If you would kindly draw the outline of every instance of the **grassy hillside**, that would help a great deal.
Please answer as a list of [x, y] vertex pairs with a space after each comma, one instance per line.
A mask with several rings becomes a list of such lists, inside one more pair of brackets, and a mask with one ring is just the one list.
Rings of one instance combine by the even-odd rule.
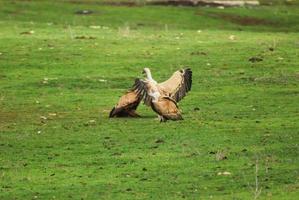
[[[212, 8], [142, 6], [134, 7], [101, 5], [96, 3], [48, 1], [2, 1], [0, 3], [0, 199], [188, 199], [298, 199], [298, 184], [299, 162], [298, 150], [299, 108], [298, 70], [299, 38], [299, 7], [293, 6], [218, 9]], [[137, 119], [108, 119], [109, 112], [119, 98], [133, 83], [134, 77], [142, 77], [141, 71], [145, 66], [151, 68], [154, 77], [158, 82], [167, 79], [175, 70], [188, 66], [193, 70], [193, 89], [179, 105], [183, 112], [184, 121], [160, 123], [150, 108], [141, 105], [137, 111], [144, 117]], [[75, 14], [83, 10], [91, 10], [91, 15]]]

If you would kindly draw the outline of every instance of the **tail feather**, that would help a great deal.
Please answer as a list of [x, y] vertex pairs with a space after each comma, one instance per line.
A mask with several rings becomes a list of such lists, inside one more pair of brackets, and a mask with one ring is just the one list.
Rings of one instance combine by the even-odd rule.
[[183, 118], [181, 114], [170, 114], [172, 115], [163, 116], [165, 119], [170, 120], [176, 121], [179, 120], [183, 120]]
[[137, 114], [135, 110], [130, 110], [132, 111], [128, 111], [128, 115], [131, 117], [142, 117], [138, 114]]
[[135, 110], [126, 110], [122, 108], [117, 108], [115, 107], [110, 111], [109, 118], [118, 117], [139, 117], [141, 116], [137, 114]]

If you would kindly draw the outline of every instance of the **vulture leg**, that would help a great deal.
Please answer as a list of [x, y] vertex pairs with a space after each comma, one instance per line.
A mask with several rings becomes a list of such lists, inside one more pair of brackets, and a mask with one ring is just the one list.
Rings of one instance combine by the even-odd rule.
[[165, 122], [167, 122], [167, 119], [165, 117], [161, 116], [160, 123]]
[[158, 119], [161, 123], [163, 120], [163, 116], [159, 115], [158, 114]]

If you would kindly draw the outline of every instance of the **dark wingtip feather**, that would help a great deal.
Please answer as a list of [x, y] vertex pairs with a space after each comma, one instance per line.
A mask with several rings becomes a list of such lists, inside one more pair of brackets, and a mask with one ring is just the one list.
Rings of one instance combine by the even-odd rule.
[[186, 90], [187, 92], [191, 90], [192, 84], [192, 72], [191, 68], [188, 68], [184, 69], [184, 80], [186, 83]]
[[181, 72], [182, 80], [181, 85], [180, 85], [178, 90], [173, 94], [173, 98], [178, 102], [186, 96], [186, 92], [187, 93], [191, 90], [192, 84], [192, 72], [191, 68], [187, 67], [184, 69], [179, 70], [180, 74]]
[[112, 107], [114, 108], [110, 111], [109, 118], [111, 118], [115, 116], [114, 110], [115, 112], [115, 107]]
[[135, 81], [135, 82], [131, 88], [130, 90], [133, 91], [135, 91], [139, 98], [141, 99], [143, 98], [145, 94], [144, 84], [141, 79], [136, 78]]

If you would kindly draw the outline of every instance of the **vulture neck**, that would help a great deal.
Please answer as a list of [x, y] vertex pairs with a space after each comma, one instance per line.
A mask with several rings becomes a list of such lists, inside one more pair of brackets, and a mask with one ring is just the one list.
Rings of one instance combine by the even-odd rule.
[[148, 82], [147, 87], [147, 93], [153, 100], [153, 102], [158, 102], [159, 99], [161, 95], [156, 85], [156, 83], [150, 82]]

